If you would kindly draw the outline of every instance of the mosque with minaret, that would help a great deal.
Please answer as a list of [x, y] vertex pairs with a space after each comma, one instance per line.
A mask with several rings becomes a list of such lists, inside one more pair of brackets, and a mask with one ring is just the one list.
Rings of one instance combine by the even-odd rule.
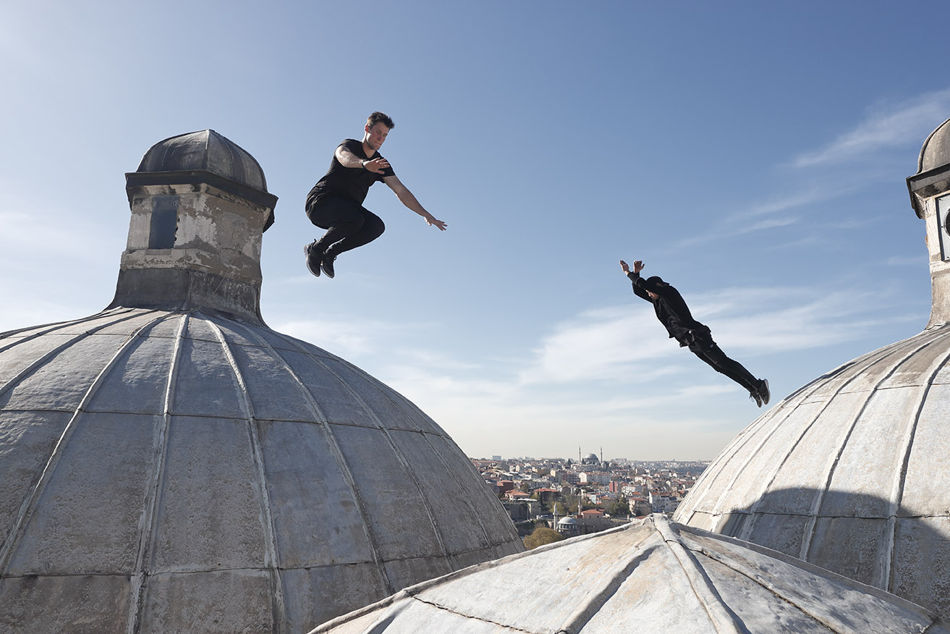
[[268, 328], [260, 308], [262, 245], [277, 203], [255, 158], [213, 129], [180, 135], [156, 143], [126, 180], [131, 219], [113, 300], [98, 314], [0, 333], [0, 632], [628, 632], [946, 632], [950, 615], [950, 159], [950, 119], [924, 141], [916, 174], [907, 179], [911, 208], [926, 228], [934, 302], [930, 321], [921, 333], [844, 363], [792, 393], [742, 430], [709, 467], [671, 519], [657, 514], [602, 533], [577, 537], [526, 552], [505, 510], [446, 432], [407, 398], [333, 353]]

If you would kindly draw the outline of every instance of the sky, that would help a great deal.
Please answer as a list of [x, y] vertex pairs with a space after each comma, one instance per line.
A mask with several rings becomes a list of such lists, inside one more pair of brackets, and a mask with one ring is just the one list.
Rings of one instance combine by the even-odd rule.
[[[805, 383], [850, 359], [923, 330], [929, 315], [931, 295], [923, 225], [911, 209], [905, 179], [915, 173], [921, 142], [950, 115], [945, 38], [927, 29], [950, 19], [947, 2], [585, 2], [539, 1], [273, 2], [168, 0], [163, 3], [0, 1], [0, 294], [0, 331], [91, 315], [110, 303], [129, 224], [125, 179], [152, 145], [173, 135], [213, 128], [259, 160], [276, 203], [276, 224], [263, 235], [261, 311], [268, 326], [338, 354], [406, 395], [442, 426], [468, 456], [568, 457], [602, 452], [605, 458], [704, 460], [714, 458], [736, 434], [762, 414], [744, 390], [669, 339], [649, 304], [633, 295], [618, 260], [644, 260], [645, 272], [673, 282], [725, 352], [771, 383], [772, 407]], [[304, 216], [303, 201], [343, 138], [360, 138], [366, 116], [376, 109], [391, 115], [396, 124], [382, 149], [402, 181], [449, 230], [430, 228], [381, 184], [372, 188], [364, 204], [384, 219], [387, 230], [377, 241], [337, 258], [335, 279], [313, 278], [304, 265], [303, 246], [323, 233]]]

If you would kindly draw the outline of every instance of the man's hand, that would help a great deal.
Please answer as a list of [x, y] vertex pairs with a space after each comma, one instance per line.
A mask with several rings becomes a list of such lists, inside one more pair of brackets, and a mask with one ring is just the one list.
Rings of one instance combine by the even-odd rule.
[[620, 263], [622, 270], [625, 274], [629, 274], [630, 270], [629, 266], [628, 265], [625, 261], [621, 259]]
[[445, 231], [447, 227], [446, 223], [433, 217], [431, 216], [424, 218], [429, 226], [434, 226], [441, 230], [441, 231]]
[[638, 260], [634, 262], [634, 267], [633, 269], [634, 273], [635, 273], [639, 274], [640, 272], [644, 267], [644, 263]]
[[385, 158], [379, 157], [374, 159], [363, 161], [362, 164], [363, 168], [371, 172], [379, 174], [383, 173], [385, 169], [390, 167], [390, 163]]

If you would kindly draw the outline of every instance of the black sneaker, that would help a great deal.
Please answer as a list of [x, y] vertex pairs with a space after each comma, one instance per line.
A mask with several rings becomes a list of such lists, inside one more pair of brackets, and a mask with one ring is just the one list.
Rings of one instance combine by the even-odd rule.
[[763, 403], [761, 398], [757, 390], [749, 392], [749, 397], [756, 403], [757, 407], [761, 407]]
[[324, 253], [321, 261], [320, 266], [327, 277], [332, 279], [335, 275], [334, 268], [333, 264], [336, 256], [328, 253]]
[[770, 393], [769, 389], [768, 380], [764, 379], [760, 379], [758, 387], [758, 395], [761, 400], [763, 404], [768, 404], [770, 399]]
[[317, 245], [317, 239], [305, 247], [305, 252], [307, 268], [314, 276], [319, 277], [321, 273], [321, 262], [322, 256], [317, 249], [313, 248]]

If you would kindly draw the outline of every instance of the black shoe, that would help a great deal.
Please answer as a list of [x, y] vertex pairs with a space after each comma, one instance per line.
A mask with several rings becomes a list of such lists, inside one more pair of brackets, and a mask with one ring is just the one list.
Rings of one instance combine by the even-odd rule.
[[333, 264], [336, 256], [328, 253], [324, 253], [321, 261], [320, 266], [328, 278], [334, 278], [335, 273]]
[[763, 404], [768, 404], [770, 399], [770, 393], [768, 384], [768, 380], [764, 379], [759, 380], [758, 390], [757, 388], [758, 395], [761, 400]]
[[761, 398], [757, 390], [749, 392], [749, 397], [756, 403], [757, 407], [761, 407], [763, 403]]
[[318, 241], [314, 240], [313, 242], [305, 246], [305, 252], [307, 268], [314, 276], [319, 277], [321, 273], [321, 265], [322, 255], [316, 247]]

